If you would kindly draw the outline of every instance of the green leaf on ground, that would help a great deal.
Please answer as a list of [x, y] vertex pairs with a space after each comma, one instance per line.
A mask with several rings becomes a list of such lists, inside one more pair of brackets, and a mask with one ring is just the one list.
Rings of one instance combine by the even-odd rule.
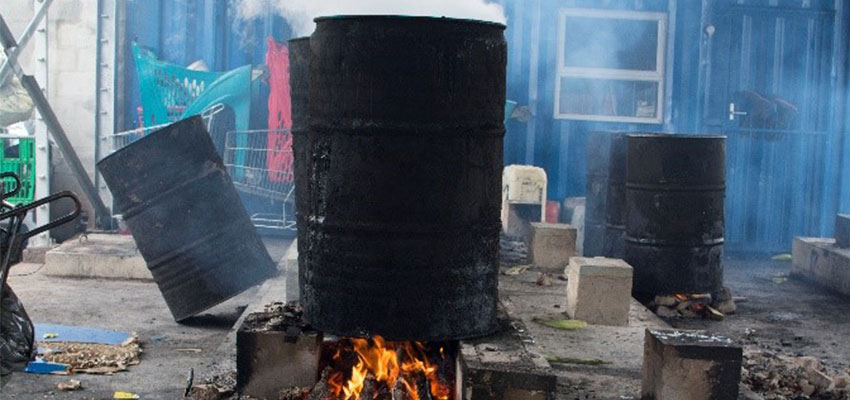
[[533, 321], [540, 324], [554, 328], [564, 330], [570, 330], [570, 331], [583, 329], [587, 327], [587, 323], [585, 321], [572, 319], [547, 319], [536, 317], [532, 319]]
[[772, 257], [771, 259], [775, 261], [786, 262], [788, 262], [792, 261], [792, 255], [788, 253], [782, 253], [784, 254], [779, 254]]
[[598, 359], [585, 359], [568, 357], [564, 357], [547, 355], [546, 360], [551, 363], [568, 364], [586, 365], [595, 366], [613, 364], [609, 361], [606, 361]]
[[515, 276], [520, 274], [528, 270], [530, 266], [528, 265], [519, 265], [517, 266], [511, 267], [502, 272], [504, 273], [502, 274], [509, 276]]

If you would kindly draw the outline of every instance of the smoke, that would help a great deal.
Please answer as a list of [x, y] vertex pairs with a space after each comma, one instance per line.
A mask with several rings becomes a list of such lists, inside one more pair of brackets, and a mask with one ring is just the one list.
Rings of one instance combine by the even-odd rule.
[[487, 2], [487, 0], [412, 0], [405, 1], [393, 0], [236, 0], [237, 15], [238, 19], [251, 19], [260, 17], [269, 10], [274, 10], [290, 24], [296, 36], [303, 36], [311, 34], [315, 27], [313, 19], [320, 16], [339, 15], [400, 15], [463, 18], [505, 23], [506, 19], [502, 5]]

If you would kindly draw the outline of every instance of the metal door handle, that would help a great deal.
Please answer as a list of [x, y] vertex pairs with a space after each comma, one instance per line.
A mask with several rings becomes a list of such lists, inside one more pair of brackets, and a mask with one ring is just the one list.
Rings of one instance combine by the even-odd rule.
[[736, 111], [735, 107], [735, 103], [729, 103], [729, 120], [734, 122], [736, 114], [737, 115], [747, 115], [747, 112]]

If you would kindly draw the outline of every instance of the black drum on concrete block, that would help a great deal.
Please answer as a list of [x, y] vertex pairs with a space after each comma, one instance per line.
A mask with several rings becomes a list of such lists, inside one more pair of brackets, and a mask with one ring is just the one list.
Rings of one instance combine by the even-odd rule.
[[583, 250], [584, 256], [604, 256], [604, 248], [606, 209], [608, 190], [608, 175], [610, 150], [610, 132], [599, 131], [591, 133], [588, 139], [586, 164], [587, 168], [585, 227]]
[[634, 267], [633, 293], [644, 295], [667, 295], [681, 293], [710, 293], [718, 291], [722, 287], [723, 275], [722, 261], [724, 237], [725, 136], [674, 134], [632, 134], [627, 138], [626, 227], [625, 260]]
[[604, 256], [622, 259], [624, 255], [626, 204], [625, 182], [626, 178], [626, 147], [627, 137], [625, 132], [610, 132], [610, 138], [609, 161], [605, 223]]
[[306, 319], [319, 330], [345, 336], [379, 334], [394, 340], [458, 339], [488, 334], [496, 329], [500, 199], [503, 159], [506, 47], [502, 24], [443, 18], [385, 16], [345, 16], [320, 18], [311, 40], [309, 92], [309, 177], [298, 177], [296, 182], [307, 180], [312, 200], [306, 220], [306, 238], [299, 244], [301, 300]]
[[214, 306], [275, 275], [277, 270], [256, 231], [244, 207], [200, 117], [192, 117], [162, 128], [104, 158], [97, 166], [115, 199], [139, 249], [175, 320], [180, 321]]

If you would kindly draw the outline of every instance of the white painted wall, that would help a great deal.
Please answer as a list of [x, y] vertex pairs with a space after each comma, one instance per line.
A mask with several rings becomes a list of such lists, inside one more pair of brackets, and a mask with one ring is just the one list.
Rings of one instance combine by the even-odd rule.
[[[94, 146], [96, 56], [97, 0], [54, 0], [47, 16], [48, 41], [47, 46], [47, 82], [38, 82], [43, 87], [47, 86], [47, 96], [78, 156], [92, 179], [95, 171]], [[31, 18], [35, 8], [35, 0], [1, 0], [0, 11], [15, 36], [20, 35]], [[85, 199], [68, 167], [61, 159], [59, 152], [54, 147], [51, 179], [52, 191], [67, 189], [72, 190], [79, 194], [89, 215], [90, 227], [94, 220], [91, 207]], [[33, 50], [34, 39], [20, 58], [26, 74], [34, 74], [33, 66], [36, 62]], [[51, 215], [67, 212], [62, 207], [51, 207]], [[61, 238], [70, 226], [53, 233]]]

